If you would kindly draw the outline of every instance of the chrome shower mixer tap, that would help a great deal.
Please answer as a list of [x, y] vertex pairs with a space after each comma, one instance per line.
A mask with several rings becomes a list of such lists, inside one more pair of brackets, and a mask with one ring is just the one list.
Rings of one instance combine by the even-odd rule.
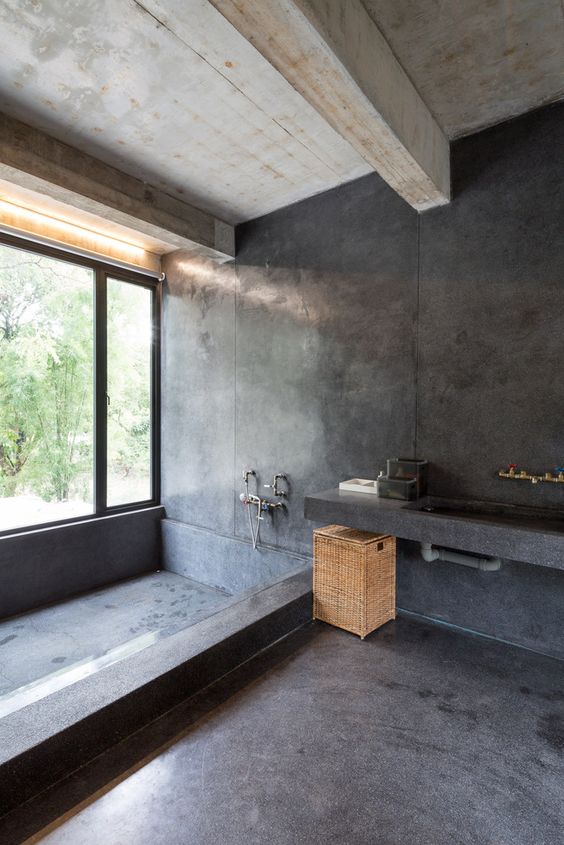
[[[271, 501], [256, 494], [249, 491], [249, 478], [256, 477], [256, 472], [252, 469], [246, 469], [243, 474], [243, 479], [245, 486], [245, 492], [241, 493], [239, 498], [242, 503], [247, 509], [251, 538], [253, 549], [257, 549], [260, 536], [260, 524], [264, 519], [264, 513], [272, 513], [278, 509], [283, 509], [287, 506], [281, 501]], [[272, 490], [274, 497], [283, 498], [287, 497], [287, 492], [280, 490], [277, 483], [281, 480], [287, 480], [286, 476], [281, 473], [277, 473], [273, 478], [272, 485], [265, 484], [264, 487]], [[256, 507], [256, 514], [253, 516], [251, 512]]]

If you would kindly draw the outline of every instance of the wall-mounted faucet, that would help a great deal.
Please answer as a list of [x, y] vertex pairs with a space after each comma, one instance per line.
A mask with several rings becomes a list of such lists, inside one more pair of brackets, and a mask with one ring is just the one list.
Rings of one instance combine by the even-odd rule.
[[252, 469], [248, 469], [244, 471], [243, 478], [245, 484], [248, 488], [248, 480], [250, 476], [256, 476], [256, 472]]
[[515, 480], [524, 480], [529, 481], [534, 484], [541, 482], [556, 483], [564, 483], [564, 468], [559, 466], [554, 469], [555, 475], [550, 472], [546, 472], [543, 474], [531, 474], [524, 470], [518, 470], [517, 464], [509, 464], [506, 470], [501, 470], [497, 472], [498, 477]]
[[287, 491], [280, 490], [277, 483], [281, 480], [287, 481], [287, 476], [282, 473], [278, 473], [273, 476], [272, 484], [266, 484], [263, 486], [267, 489], [271, 489], [274, 496], [279, 497], [287, 498]]
[[[263, 499], [261, 501], [261, 510], [264, 512], [271, 512], [276, 509], [280, 508], [284, 508], [286, 506], [281, 502], [273, 502]], [[260, 517], [261, 519], [264, 517]]]
[[[257, 548], [260, 535], [260, 524], [264, 519], [264, 513], [273, 513], [276, 509], [285, 508], [285, 504], [280, 501], [271, 501], [256, 494], [250, 493], [249, 488], [249, 477], [256, 477], [256, 472], [252, 469], [246, 469], [243, 474], [243, 479], [245, 486], [245, 492], [240, 494], [240, 500], [247, 508], [253, 550]], [[264, 487], [272, 490], [274, 496], [281, 498], [287, 497], [287, 492], [280, 490], [277, 483], [281, 480], [287, 481], [287, 476], [281, 473], [277, 473], [274, 477], [271, 485], [265, 483]], [[256, 507], [256, 516], [252, 517], [251, 510], [252, 507]]]

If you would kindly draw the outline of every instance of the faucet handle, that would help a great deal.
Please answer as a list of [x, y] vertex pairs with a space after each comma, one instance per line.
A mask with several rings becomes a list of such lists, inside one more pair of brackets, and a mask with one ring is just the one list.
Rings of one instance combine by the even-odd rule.
[[287, 492], [279, 489], [278, 484], [278, 480], [283, 480], [287, 482], [287, 476], [283, 473], [276, 473], [273, 478], [273, 483], [272, 487], [274, 495], [278, 497], [287, 497]]

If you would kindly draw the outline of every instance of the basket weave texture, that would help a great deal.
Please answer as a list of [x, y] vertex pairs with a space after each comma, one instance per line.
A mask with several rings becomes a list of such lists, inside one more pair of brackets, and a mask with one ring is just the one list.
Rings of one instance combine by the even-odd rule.
[[314, 618], [357, 634], [362, 638], [396, 616], [396, 544], [395, 537], [370, 533], [337, 525], [329, 525], [314, 531]]

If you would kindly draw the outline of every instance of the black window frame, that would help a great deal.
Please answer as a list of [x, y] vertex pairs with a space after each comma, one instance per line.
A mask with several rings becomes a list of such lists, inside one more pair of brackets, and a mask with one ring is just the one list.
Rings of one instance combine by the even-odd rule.
[[[161, 332], [162, 310], [162, 283], [160, 278], [67, 249], [45, 244], [31, 239], [0, 232], [0, 244], [89, 268], [93, 271], [94, 349], [94, 432], [94, 460], [93, 471], [94, 493], [93, 511], [85, 515], [42, 523], [34, 523], [0, 531], [0, 538], [13, 535], [38, 531], [84, 522], [98, 518], [141, 510], [160, 505], [161, 487], [160, 455], [161, 451]], [[114, 506], [107, 506], [107, 413], [108, 403], [107, 380], [107, 279], [113, 279], [145, 288], [152, 292], [151, 303], [152, 336], [151, 353], [151, 497], [145, 500]]]

